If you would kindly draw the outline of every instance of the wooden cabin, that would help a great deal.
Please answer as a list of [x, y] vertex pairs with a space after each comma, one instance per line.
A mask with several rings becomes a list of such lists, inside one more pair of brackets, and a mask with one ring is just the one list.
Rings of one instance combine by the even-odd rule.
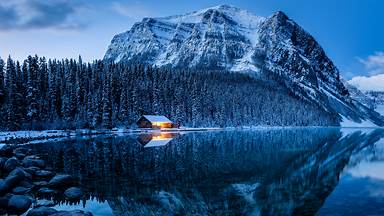
[[141, 128], [152, 128], [156, 129], [167, 128], [172, 128], [174, 124], [172, 124], [174, 123], [167, 118], [168, 117], [157, 115], [143, 115], [137, 122], [138, 127]]

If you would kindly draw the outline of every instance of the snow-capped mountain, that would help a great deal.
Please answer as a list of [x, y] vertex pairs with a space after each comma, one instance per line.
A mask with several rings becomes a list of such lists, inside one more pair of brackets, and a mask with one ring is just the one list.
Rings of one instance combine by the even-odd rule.
[[230, 70], [257, 70], [254, 60], [255, 54], [259, 49], [258, 45], [260, 36], [259, 31], [262, 24], [267, 18], [256, 16], [246, 11], [231, 6], [223, 5], [206, 9], [180, 16], [173, 16], [161, 18], [146, 18], [141, 22], [136, 23], [131, 30], [115, 36], [112, 41], [105, 56], [105, 59], [111, 59], [117, 62], [124, 60], [139, 59], [156, 66], [171, 65], [175, 67], [193, 67], [216, 68], [224, 68]]
[[367, 77], [365, 76], [361, 76], [353, 77], [352, 79], [345, 83], [351, 94], [351, 97], [357, 100], [366, 105], [371, 107], [380, 114], [384, 115], [384, 90], [383, 86], [384, 80], [384, 74], [379, 74], [371, 76]]
[[316, 104], [327, 112], [340, 114], [340, 120], [344, 118], [359, 122], [363, 120], [369, 120], [379, 125], [384, 125], [384, 121], [382, 117], [359, 102], [351, 98], [348, 91], [342, 82], [338, 70], [321, 47], [312, 36], [282, 12], [278, 12], [269, 17], [261, 17], [244, 10], [229, 5], [221, 5], [182, 15], [159, 18], [146, 18], [135, 24], [129, 31], [116, 35], [113, 39], [104, 57], [106, 61], [120, 62], [139, 61], [143, 63], [158, 67], [166, 66], [176, 68], [190, 68], [224, 70], [239, 72], [246, 72], [255, 76], [271, 78], [271, 76], [287, 87], [290, 92], [308, 102]]
[[382, 115], [384, 115], [384, 91], [371, 91], [364, 93], [369, 96], [368, 97], [372, 98], [374, 107], [374, 110]]
[[343, 81], [343, 82], [345, 86], [348, 90], [350, 97], [358, 101], [366, 106], [370, 108], [375, 109], [375, 98], [367, 93], [360, 90], [360, 89], [346, 81]]

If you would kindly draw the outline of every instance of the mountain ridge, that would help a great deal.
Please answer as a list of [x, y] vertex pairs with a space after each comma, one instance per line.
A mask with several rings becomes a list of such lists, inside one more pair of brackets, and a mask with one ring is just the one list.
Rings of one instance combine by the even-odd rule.
[[229, 5], [221, 5], [185, 14], [160, 18], [145, 18], [140, 22], [133, 25], [129, 31], [117, 35], [113, 38], [103, 60], [116, 62], [137, 61], [157, 67], [188, 68], [223, 70], [238, 72], [246, 72], [256, 76], [261, 76], [265, 74], [273, 74], [294, 94], [302, 99], [316, 104], [326, 111], [340, 114], [340, 119], [345, 118], [358, 122], [368, 119], [379, 125], [384, 125], [383, 117], [351, 98], [347, 89], [340, 79], [340, 72], [314, 38], [299, 25], [288, 17], [284, 12], [279, 11], [268, 17], [262, 17], [254, 15], [250, 12]]

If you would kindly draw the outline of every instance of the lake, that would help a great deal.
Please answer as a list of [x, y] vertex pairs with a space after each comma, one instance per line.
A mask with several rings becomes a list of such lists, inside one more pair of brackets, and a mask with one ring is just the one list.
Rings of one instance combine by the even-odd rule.
[[82, 209], [91, 212], [95, 215], [384, 215], [384, 130], [325, 128], [302, 128], [294, 129], [237, 130], [205, 132], [137, 134], [126, 136], [109, 136], [81, 137], [55, 142], [27, 145], [37, 154], [55, 171], [70, 174], [80, 178], [82, 187], [86, 195], [84, 199], [76, 203], [69, 203], [58, 197], [51, 197], [56, 203], [55, 209]]

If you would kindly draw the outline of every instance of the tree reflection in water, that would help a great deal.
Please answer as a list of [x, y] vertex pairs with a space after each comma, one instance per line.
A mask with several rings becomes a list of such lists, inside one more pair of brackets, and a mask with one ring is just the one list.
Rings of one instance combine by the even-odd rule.
[[[338, 128], [313, 128], [308, 129], [241, 130], [235, 131], [198, 132], [178, 135], [147, 134], [141, 138], [137, 136], [111, 136], [83, 138], [62, 142], [33, 145], [29, 146], [41, 155], [54, 170], [79, 176], [87, 196], [84, 202], [94, 197], [101, 202], [107, 201], [115, 215], [246, 215], [313, 215], [319, 210], [326, 198], [338, 183], [339, 175], [348, 162], [351, 155], [365, 147], [373, 144], [383, 136], [384, 132], [380, 130], [365, 132], [358, 131], [344, 136]], [[153, 148], [144, 148], [151, 140], [168, 140], [165, 145], [158, 145]]]

